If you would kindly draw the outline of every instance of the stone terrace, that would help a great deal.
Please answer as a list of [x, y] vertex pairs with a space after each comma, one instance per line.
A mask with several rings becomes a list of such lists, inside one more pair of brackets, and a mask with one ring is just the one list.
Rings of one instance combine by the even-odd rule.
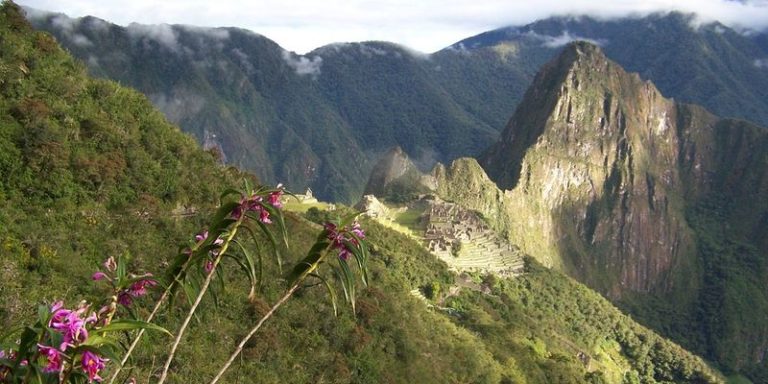
[[502, 275], [516, 275], [522, 273], [524, 266], [522, 254], [518, 249], [496, 235], [475, 212], [463, 208], [453, 203], [446, 202], [435, 198], [422, 217], [426, 224], [426, 231], [424, 235], [424, 243], [428, 250], [447, 263], [451, 268], [460, 272], [467, 271], [490, 272]]

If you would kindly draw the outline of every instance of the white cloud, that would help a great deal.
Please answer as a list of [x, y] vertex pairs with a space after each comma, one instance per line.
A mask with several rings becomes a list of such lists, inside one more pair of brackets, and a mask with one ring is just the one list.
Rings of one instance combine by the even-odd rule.
[[104, 32], [108, 30], [110, 26], [111, 25], [107, 22], [101, 19], [95, 18], [91, 18], [87, 20], [85, 25], [91, 30], [99, 32]]
[[92, 46], [93, 44], [86, 36], [74, 32], [81, 20], [67, 17], [66, 15], [53, 13], [34, 9], [26, 9], [27, 16], [31, 19], [43, 19], [51, 16], [51, 24], [58, 28], [62, 33], [76, 45], [82, 47]]
[[207, 36], [216, 40], [226, 40], [230, 37], [229, 30], [223, 28], [211, 28], [203, 27], [188, 25], [181, 25], [180, 27], [191, 32], [203, 34]]
[[604, 46], [608, 41], [604, 39], [591, 39], [575, 35], [571, 35], [567, 30], [558, 36], [553, 36], [538, 34], [532, 31], [527, 33], [529, 36], [542, 41], [543, 46], [551, 48], [556, 48], [564, 46], [573, 41], [586, 41], [599, 46]]
[[93, 44], [87, 37], [81, 34], [74, 34], [72, 37], [72, 42], [76, 45], [81, 47], [85, 47], [92, 46]]
[[51, 24], [55, 26], [67, 34], [70, 34], [73, 30], [77, 21], [76, 19], [71, 19], [64, 15], [55, 15], [51, 20]]
[[253, 64], [250, 62], [250, 58], [248, 55], [238, 48], [233, 48], [231, 51], [232, 55], [236, 57], [240, 65], [243, 69], [246, 74], [252, 74], [254, 70]]
[[762, 29], [768, 26], [768, 0], [731, 1], [727, 0], [568, 0], [540, 0], [533, 4], [529, 1], [517, 0], [421, 0], [416, 2], [409, 0], [328, 0], [324, 1], [304, 0], [257, 0], [246, 2], [235, 0], [220, 0], [215, 2], [200, 0], [136, 0], [129, 2], [113, 0], [17, 0], [22, 4], [36, 8], [65, 13], [73, 17], [91, 15], [123, 25], [138, 22], [145, 24], [182, 24], [212, 27], [235, 26], [251, 30], [275, 40], [287, 49], [302, 53], [333, 42], [365, 41], [374, 40], [395, 42], [423, 52], [431, 52], [445, 47], [464, 38], [499, 27], [524, 24], [554, 15], [588, 15], [599, 18], [611, 18], [630, 15], [643, 15], [660, 11], [696, 12], [699, 16], [693, 22], [702, 23], [717, 20], [730, 27]]
[[758, 68], [763, 68], [768, 69], [768, 58], [764, 58], [760, 59], [755, 59], [753, 62], [754, 66]]
[[283, 51], [282, 58], [292, 68], [293, 68], [298, 75], [310, 75], [314, 77], [320, 75], [323, 58], [319, 56], [315, 56], [311, 59], [305, 56], [295, 55], [287, 51]]
[[180, 48], [179, 44], [177, 40], [177, 36], [172, 26], [165, 24], [161, 24], [147, 25], [135, 23], [131, 23], [127, 28], [128, 34], [137, 39], [148, 38], [156, 41], [171, 50], [176, 51]]
[[379, 56], [383, 56], [387, 55], [387, 51], [383, 49], [373, 46], [365, 44], [359, 44], [359, 49], [361, 53], [365, 56], [370, 58], [374, 56], [375, 55]]

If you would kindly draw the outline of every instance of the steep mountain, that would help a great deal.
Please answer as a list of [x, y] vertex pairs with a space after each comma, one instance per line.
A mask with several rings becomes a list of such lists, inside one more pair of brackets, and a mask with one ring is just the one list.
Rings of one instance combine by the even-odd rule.
[[395, 147], [383, 156], [377, 163], [372, 170], [364, 192], [365, 195], [371, 194], [382, 197], [386, 197], [393, 201], [404, 201], [412, 199], [415, 195], [429, 191], [433, 184], [428, 176], [422, 173], [400, 147]]
[[536, 68], [557, 54], [566, 43], [576, 40], [585, 40], [600, 45], [607, 56], [629, 71], [639, 73], [642, 78], [650, 80], [666, 95], [680, 101], [698, 104], [721, 116], [741, 118], [768, 126], [768, 66], [765, 61], [768, 56], [768, 47], [765, 43], [767, 34], [763, 31], [739, 31], [718, 23], [701, 23], [695, 15], [671, 12], [639, 17], [628, 17], [611, 20], [600, 20], [587, 16], [547, 18], [524, 26], [497, 29], [461, 41], [453, 45], [451, 49], [475, 53], [497, 52], [498, 56], [523, 57]]
[[194, 140], [169, 123], [142, 94], [109, 81], [89, 79], [84, 67], [57, 45], [55, 39], [47, 33], [33, 31], [18, 7], [9, 1], [0, 6], [0, 38], [3, 48], [0, 52], [0, 245], [0, 328], [12, 329], [10, 320], [34, 311], [33, 304], [95, 291], [87, 284], [93, 267], [110, 255], [148, 255], [133, 262], [137, 268], [155, 268], [174, 255], [176, 247], [168, 244], [184, 241], [200, 224], [194, 214], [187, 220], [178, 220], [185, 213], [208, 212], [214, 207], [219, 189], [234, 185], [240, 172], [219, 166], [213, 155], [200, 149]]
[[[653, 84], [625, 71], [590, 43], [573, 43], [541, 70], [499, 140], [479, 158], [487, 176], [473, 159], [459, 159], [449, 167], [437, 167], [434, 172], [440, 193], [482, 212], [495, 227], [506, 233], [511, 242], [542, 262], [565, 271], [628, 308], [638, 317], [688, 346], [720, 362], [726, 369], [748, 371], [761, 381], [766, 372], [765, 352], [768, 347], [768, 330], [762, 320], [768, 312], [768, 296], [763, 289], [768, 273], [765, 236], [768, 202], [768, 130], [740, 120], [721, 119], [698, 107], [665, 99]], [[496, 189], [492, 180], [506, 190]]]
[[283, 182], [298, 191], [310, 186], [321, 199], [352, 201], [359, 196], [375, 160], [391, 147], [399, 145], [425, 167], [460, 156], [478, 153], [496, 138], [497, 131], [463, 110], [449, 95], [431, 79], [427, 57], [388, 43], [337, 44], [320, 48], [302, 57], [284, 50], [266, 37], [235, 28], [208, 29], [174, 25], [151, 26], [134, 24], [124, 28], [94, 18], [70, 19], [63, 15], [31, 13], [36, 27], [53, 32], [62, 44], [88, 65], [96, 76], [113, 79], [141, 90], [174, 122], [203, 142], [207, 134], [216, 136], [215, 144], [222, 149], [228, 163], [252, 170], [264, 180]]
[[[0, 350], [5, 351], [17, 341], [5, 333], [36, 321], [38, 304], [62, 299], [71, 304], [85, 298], [94, 303], [115, 293], [91, 279], [92, 272], [108, 256], [126, 257], [132, 270], [163, 273], [169, 259], [204, 226], [222, 189], [240, 184], [243, 174], [218, 164], [215, 153], [205, 152], [161, 116], [144, 96], [110, 81], [95, 80], [45, 33], [33, 31], [16, 5], [5, 1], [0, 8], [0, 163], [0, 320], [3, 329]], [[324, 290], [308, 287], [299, 291], [244, 349], [244, 359], [222, 380], [226, 382], [300, 383], [317, 382], [341, 383], [416, 382], [420, 383], [581, 382], [658, 382], [723, 383], [722, 377], [699, 358], [641, 326], [592, 291], [557, 272], [545, 270], [531, 260], [524, 276], [515, 281], [481, 276], [457, 277], [413, 240], [367, 221], [362, 223], [373, 252], [370, 264], [371, 287], [360, 289], [356, 314], [344, 309], [336, 318]], [[205, 382], [219, 367], [218, 357], [228, 354], [249, 325], [285, 288], [274, 265], [263, 272], [270, 276], [256, 300], [248, 300], [246, 285], [237, 278], [236, 265], [224, 265], [226, 285], [214, 301], [207, 296], [171, 370], [173, 382]], [[143, 341], [126, 370], [144, 383], [152, 380], [169, 341], [165, 335], [153, 334]], [[286, 213], [289, 235], [286, 262], [298, 260], [316, 239], [318, 226], [298, 215]], [[164, 310], [159, 323], [172, 330], [181, 321], [184, 308]], [[446, 289], [427, 304], [409, 292], [427, 285]], [[157, 292], [134, 302], [136, 315], [144, 317]], [[306, 216], [321, 219], [328, 214], [314, 210]]]
[[[229, 163], [254, 171], [264, 180], [279, 180], [300, 191], [310, 184], [320, 196], [342, 198], [333, 191], [348, 191], [361, 189], [362, 170], [367, 170], [367, 160], [359, 143], [355, 141], [349, 126], [323, 98], [313, 79], [312, 70], [319, 69], [322, 59], [312, 62], [290, 55], [269, 39], [241, 29], [206, 29], [168, 25], [152, 26], [134, 25], [124, 28], [93, 18], [70, 20], [63, 16], [49, 16], [45, 19], [49, 27], [59, 26], [59, 41], [69, 42], [68, 49], [87, 63], [94, 75], [129, 84], [145, 93], [166, 116], [202, 141], [207, 137], [216, 136], [212, 143], [220, 148]], [[346, 161], [359, 166], [353, 167], [342, 166]], [[323, 186], [311, 183], [323, 179]]]
[[742, 34], [719, 24], [692, 27], [691, 17], [675, 13], [609, 21], [588, 18], [551, 18], [522, 27], [501, 29], [470, 38], [431, 55], [420, 54], [390, 43], [375, 42], [328, 45], [302, 56], [286, 51], [265, 37], [235, 28], [208, 29], [183, 26], [133, 24], [124, 28], [91, 17], [71, 19], [65, 16], [30, 11], [30, 19], [36, 27], [51, 32], [67, 49], [87, 64], [91, 73], [135, 87], [147, 95], [168, 118], [202, 141], [214, 135], [228, 162], [252, 170], [264, 180], [285, 183], [298, 191], [310, 186], [321, 199], [356, 201], [377, 158], [394, 146], [400, 146], [422, 169], [463, 156], [475, 156], [495, 140], [540, 66], [556, 55], [569, 40], [582, 38], [600, 42], [612, 59], [658, 84], [665, 94], [683, 101], [699, 103], [724, 116], [734, 116], [768, 124], [768, 66], [763, 65], [768, 55], [762, 33]]

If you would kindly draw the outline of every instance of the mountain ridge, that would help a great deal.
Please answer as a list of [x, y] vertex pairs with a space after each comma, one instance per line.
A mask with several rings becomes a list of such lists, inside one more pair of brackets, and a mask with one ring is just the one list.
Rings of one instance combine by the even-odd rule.
[[[498, 142], [479, 158], [490, 178], [474, 159], [458, 159], [448, 167], [437, 167], [434, 172], [440, 194], [479, 211], [514, 244], [546, 265], [561, 269], [609, 297], [624, 308], [644, 309], [631, 312], [644, 322], [669, 331], [679, 342], [723, 363], [728, 369], [765, 375], [765, 361], [758, 357], [768, 344], [768, 333], [755, 323], [768, 309], [765, 293], [759, 290], [766, 272], [764, 226], [766, 212], [768, 148], [768, 130], [740, 120], [718, 118], [702, 108], [665, 99], [653, 84], [625, 71], [593, 45], [581, 42], [570, 44], [561, 55], [543, 67]], [[749, 305], [740, 299], [736, 286], [751, 297]], [[508, 190], [497, 189], [492, 179]]]
[[[110, 81], [94, 79], [46, 33], [32, 31], [17, 6], [9, 1], [0, 5], [0, 37], [5, 47], [0, 53], [0, 198], [0, 324], [9, 331], [40, 317], [37, 305], [61, 300], [71, 304], [85, 299], [94, 304], [115, 294], [111, 289], [92, 281], [93, 271], [109, 256], [122, 257], [131, 270], [161, 273], [204, 227], [218, 204], [218, 193], [253, 177], [219, 164], [214, 154], [205, 152], [163, 118], [144, 96]], [[242, 363], [223, 378], [228, 382], [258, 380], [265, 383], [475, 382], [492, 384], [509, 381], [574, 383], [631, 380], [651, 383], [664, 381], [722, 383], [724, 378], [701, 359], [636, 323], [592, 291], [557, 272], [544, 270], [532, 262], [521, 280], [496, 280], [488, 276], [471, 276], [465, 288], [451, 289], [457, 277], [413, 240], [366, 220], [361, 220], [372, 254], [369, 264], [371, 286], [358, 290], [356, 311], [342, 310], [337, 315], [324, 290], [307, 286], [296, 293], [243, 350]], [[189, 382], [215, 375], [219, 368], [216, 356], [226, 356], [254, 318], [261, 317], [285, 290], [278, 267], [266, 262], [263, 274], [276, 277], [264, 280], [256, 296], [248, 298], [249, 283], [228, 272], [239, 266], [224, 262], [219, 266], [228, 271], [216, 276], [227, 283], [225, 294], [205, 296], [187, 338], [178, 351], [178, 363], [170, 369], [174, 381]], [[295, 213], [285, 213], [289, 234], [285, 262], [301, 260], [317, 238], [319, 225]], [[156, 373], [156, 361], [167, 353], [168, 336], [157, 333], [147, 334], [132, 357], [130, 376], [152, 378]], [[428, 286], [447, 311], [431, 308], [408, 292]], [[182, 319], [183, 307], [160, 312], [159, 325], [172, 330]], [[152, 299], [161, 295], [149, 288], [147, 295], [132, 302], [137, 317], [147, 316]], [[333, 212], [310, 211], [306, 216], [321, 223], [333, 215], [350, 213], [345, 207]], [[5, 352], [17, 347], [16, 337], [2, 338], [0, 348]], [[59, 381], [56, 373], [38, 372], [42, 381]], [[6, 356], [0, 364], [13, 370], [18, 367]], [[439, 286], [447, 287], [445, 297], [440, 295]]]
[[[165, 26], [124, 28], [91, 20], [79, 21], [61, 16], [29, 17], [36, 26], [51, 32], [94, 73], [141, 89], [170, 119], [203, 142], [207, 131], [217, 135], [229, 163], [250, 169], [272, 183], [283, 182], [299, 191], [309, 186], [324, 200], [356, 201], [377, 158], [393, 146], [400, 145], [422, 169], [463, 156], [475, 156], [495, 141], [538, 69], [558, 52], [567, 40], [577, 37], [603, 42], [608, 56], [659, 84], [663, 92], [681, 100], [701, 103], [724, 116], [739, 116], [767, 122], [761, 111], [768, 110], [763, 89], [768, 89], [768, 71], [758, 70], [756, 53], [767, 52], [758, 35], [747, 37], [725, 27], [719, 35], [714, 27], [693, 31], [682, 17], [672, 16], [634, 19], [626, 23], [597, 21], [587, 17], [566, 22], [539, 22], [533, 31], [472, 49], [449, 48], [424, 56], [394, 44], [378, 42], [337, 44], [322, 47], [301, 56], [287, 51], [260, 35], [236, 30]], [[291, 157], [268, 152], [273, 147], [290, 149], [301, 156]], [[626, 50], [637, 46], [638, 52]]]

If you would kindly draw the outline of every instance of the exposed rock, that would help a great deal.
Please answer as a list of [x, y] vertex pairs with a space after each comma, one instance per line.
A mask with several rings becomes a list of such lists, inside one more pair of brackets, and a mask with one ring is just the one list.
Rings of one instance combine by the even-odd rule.
[[356, 209], [362, 212], [366, 215], [373, 218], [389, 218], [390, 216], [389, 209], [377, 199], [375, 195], [369, 194], [363, 196], [361, 200], [355, 205], [355, 209]]
[[[449, 167], [437, 166], [433, 171], [440, 195], [481, 212], [494, 228], [504, 233], [512, 243], [545, 264], [565, 270], [573, 276], [617, 301], [627, 296], [651, 294], [670, 307], [689, 305], [692, 310], [684, 316], [699, 317], [703, 308], [712, 308], [700, 325], [712, 356], [733, 368], [759, 362], [768, 344], [768, 327], [759, 326], [768, 310], [768, 295], [763, 288], [768, 275], [765, 259], [768, 243], [768, 131], [743, 121], [718, 118], [701, 108], [665, 99], [653, 84], [626, 72], [603, 55], [599, 48], [583, 42], [569, 45], [561, 56], [543, 67], [497, 143], [480, 156], [480, 163], [494, 181], [507, 190], [501, 192], [472, 159], [458, 159]], [[735, 286], [752, 294], [746, 305]], [[676, 324], [680, 333], [689, 332], [690, 324]], [[722, 310], [741, 315], [723, 320]], [[652, 319], [667, 327], [672, 319]]]
[[504, 226], [512, 240], [526, 252], [548, 264], [561, 267], [593, 286], [615, 297], [626, 291], [646, 292], [669, 289], [668, 274], [674, 265], [689, 263], [695, 249], [689, 228], [684, 219], [684, 207], [677, 197], [683, 195], [678, 167], [679, 147], [677, 120], [678, 107], [674, 102], [664, 99], [655, 87], [635, 74], [628, 74], [604, 56], [596, 46], [585, 43], [575, 43], [541, 71], [498, 142], [482, 156], [481, 162], [492, 178], [506, 189], [505, 211], [512, 213]]
[[434, 188], [434, 180], [428, 175], [423, 174], [414, 164], [405, 152], [399, 146], [392, 149], [383, 156], [374, 167], [372, 171], [365, 189], [365, 194], [370, 194], [402, 202], [420, 193], [423, 193]]
[[455, 270], [461, 272], [465, 271], [487, 273], [493, 273], [503, 276], [512, 276], [522, 273], [524, 266], [523, 255], [519, 249], [497, 235], [476, 212], [468, 210], [457, 204], [444, 201], [437, 197], [433, 197], [428, 200], [428, 207], [421, 218], [426, 225], [423, 240], [427, 249]]

